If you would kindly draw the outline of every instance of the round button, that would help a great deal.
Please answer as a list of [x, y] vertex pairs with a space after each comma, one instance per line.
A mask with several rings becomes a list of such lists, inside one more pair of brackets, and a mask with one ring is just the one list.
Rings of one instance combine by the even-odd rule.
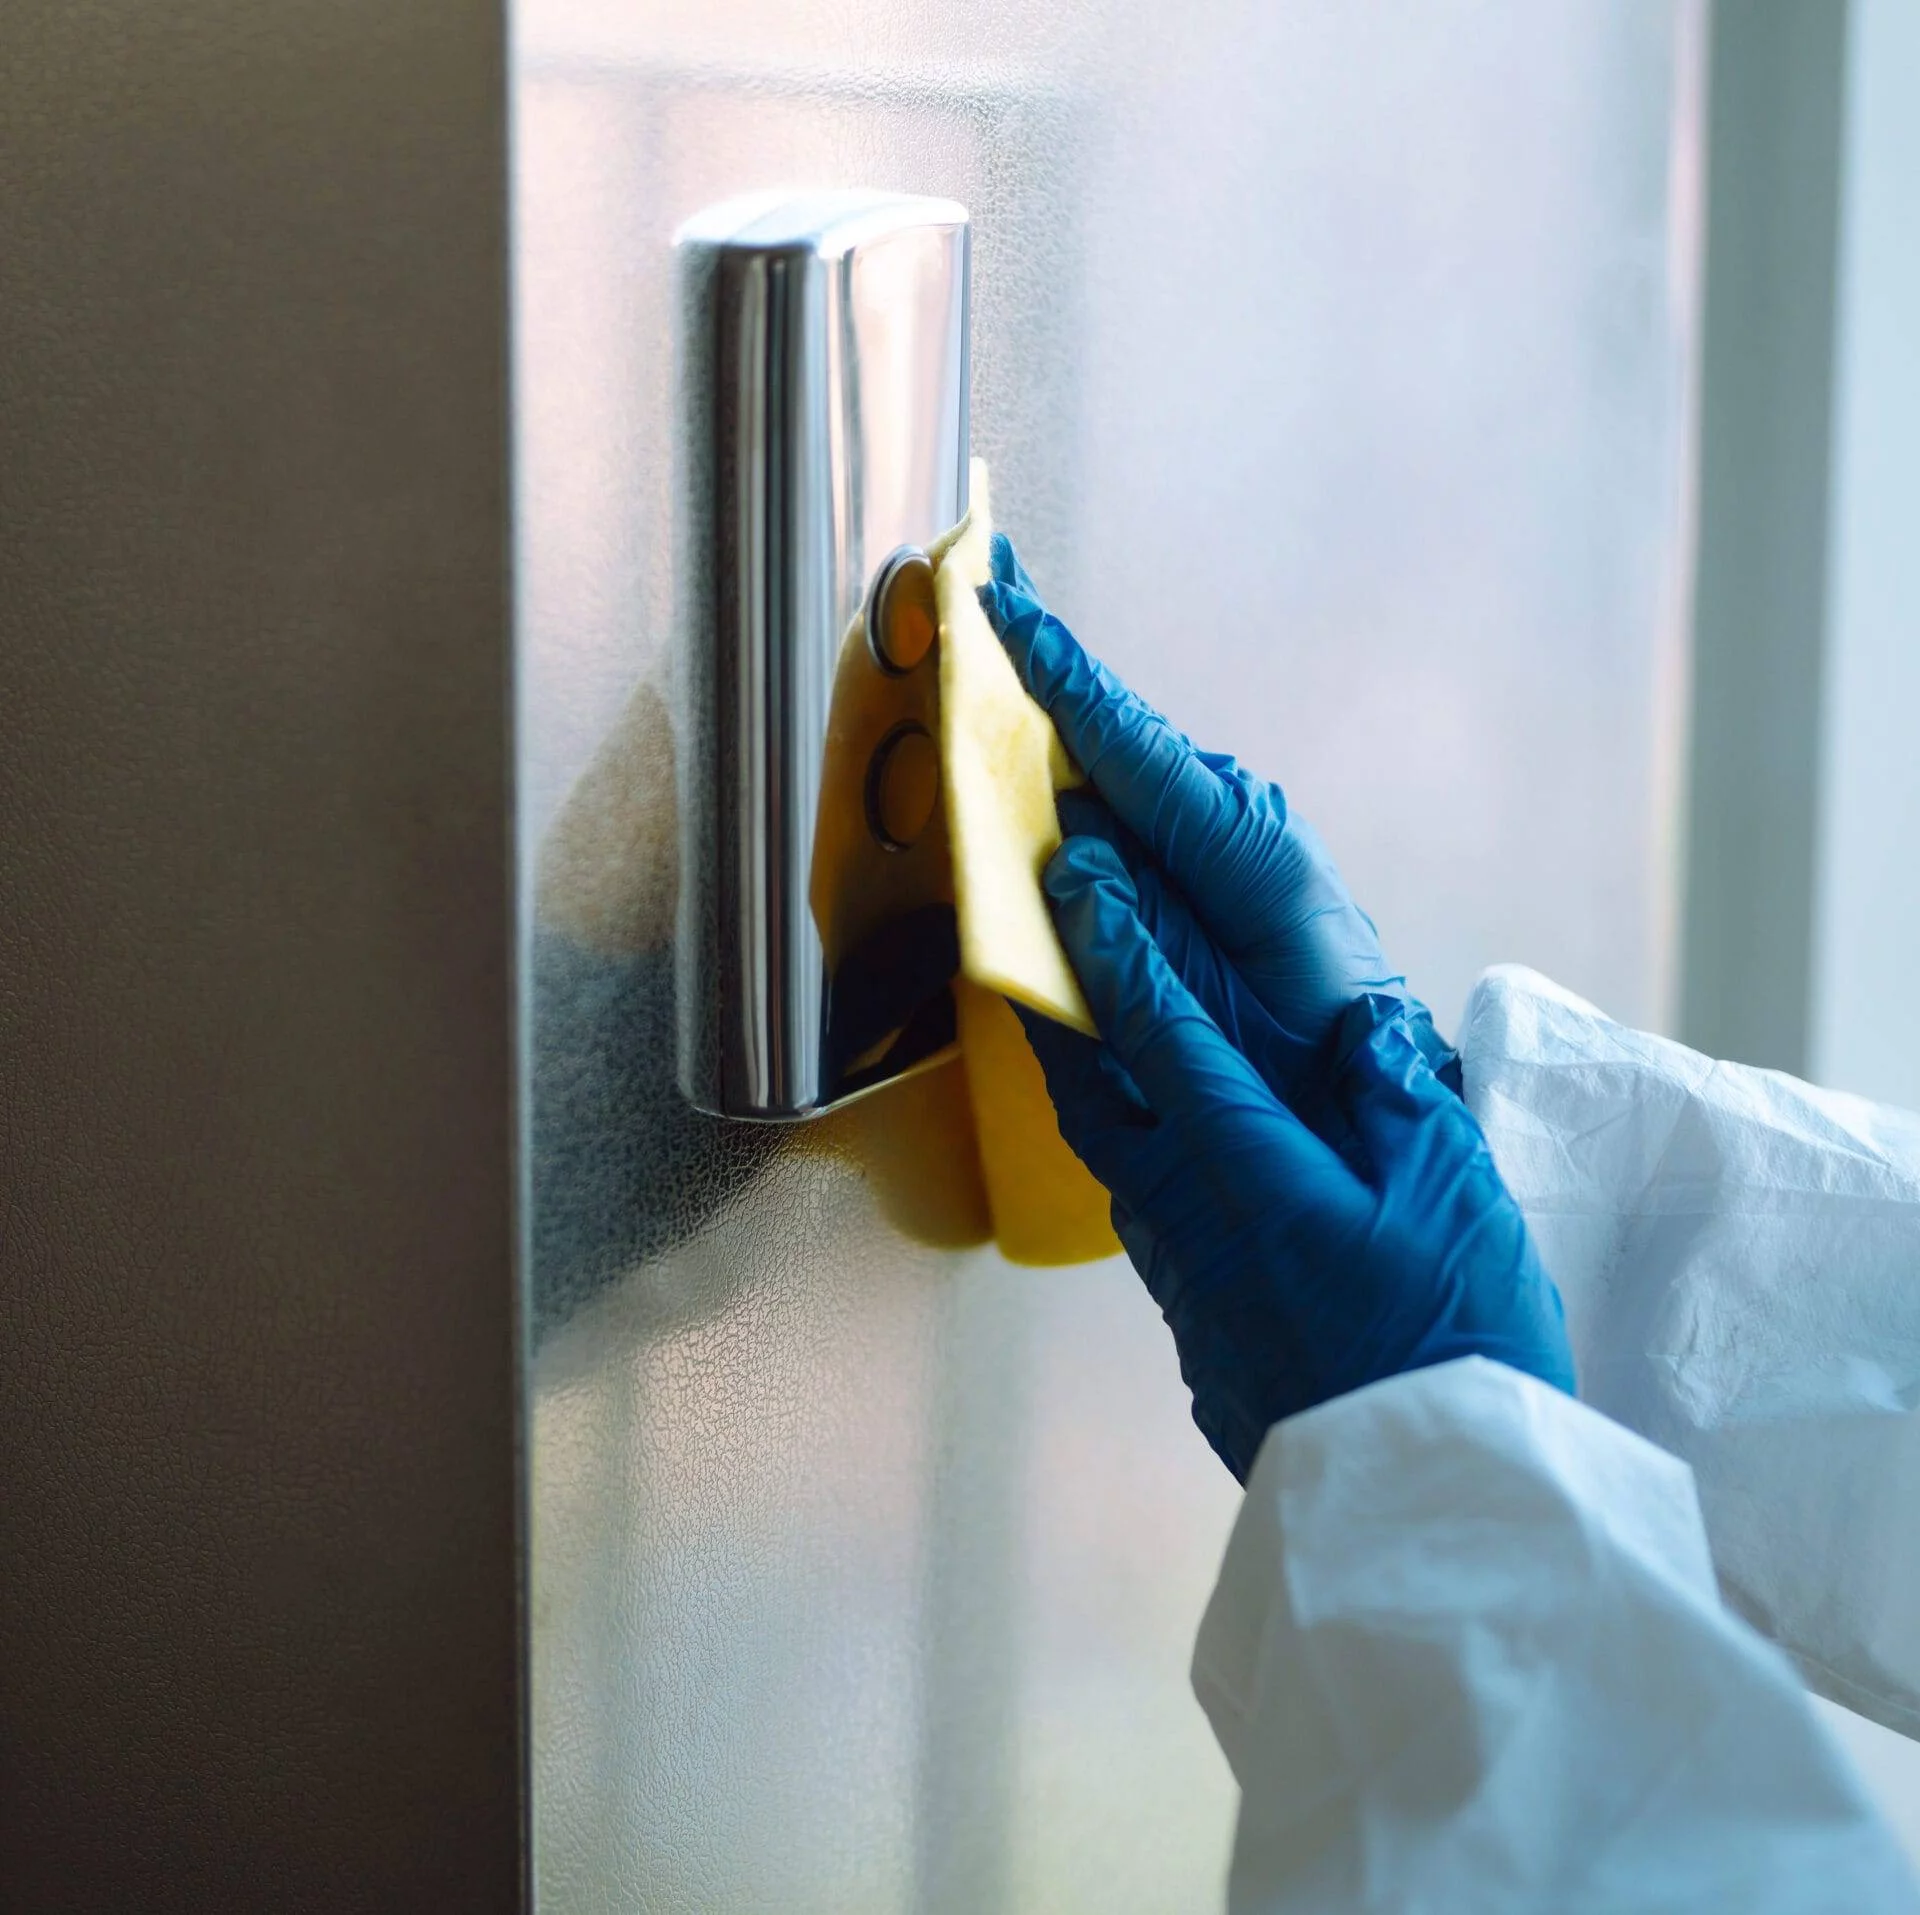
[[894, 727], [881, 741], [870, 760], [866, 788], [869, 826], [878, 842], [887, 850], [906, 850], [920, 838], [934, 817], [940, 790], [940, 768], [937, 744], [925, 727], [911, 721]]
[[930, 653], [938, 630], [933, 568], [924, 551], [905, 545], [890, 555], [874, 578], [867, 606], [867, 628], [871, 650], [882, 669], [893, 675], [906, 675]]

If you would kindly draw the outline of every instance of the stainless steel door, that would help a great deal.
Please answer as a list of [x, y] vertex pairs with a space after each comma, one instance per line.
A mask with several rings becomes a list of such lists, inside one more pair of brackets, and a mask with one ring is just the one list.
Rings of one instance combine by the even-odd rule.
[[518, 21], [516, 204], [522, 736], [536, 1345], [530, 1382], [535, 1868], [546, 1909], [1203, 1909], [1217, 1896], [1234, 1812], [1230, 1780], [1185, 1685], [1185, 1662], [1236, 1493], [1190, 1425], [1165, 1332], [1124, 1264], [1048, 1273], [914, 1247], [887, 1228], [854, 1164], [691, 1117], [672, 1091], [666, 638], [675, 614], [671, 233], [697, 207], [749, 189], [874, 186], [957, 198], [975, 220], [973, 444], [992, 463], [999, 514], [1061, 612], [1192, 732], [1281, 776], [1331, 840], [1398, 960], [1448, 1023], [1481, 964], [1525, 958], [1632, 1019], [1660, 1021], [1669, 990], [1698, 168], [1699, 10], [1690, 0], [1340, 9], [1308, 4], [888, 6], [526, 0]]

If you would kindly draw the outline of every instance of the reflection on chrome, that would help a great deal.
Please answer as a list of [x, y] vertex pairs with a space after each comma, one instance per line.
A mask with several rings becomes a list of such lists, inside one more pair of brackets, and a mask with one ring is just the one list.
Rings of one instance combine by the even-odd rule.
[[[679, 1070], [682, 1090], [697, 1107], [725, 1116], [788, 1120], [812, 1115], [921, 1061], [939, 1018], [906, 1006], [914, 1042], [860, 1049], [857, 1082], [847, 1076], [848, 1033], [833, 1031], [836, 971], [866, 976], [859, 949], [836, 950], [815, 861], [829, 837], [822, 806], [839, 803], [831, 736], [837, 701], [867, 695], [849, 672], [914, 678], [921, 657], [892, 659], [866, 643], [860, 613], [871, 580], [905, 546], [924, 547], [965, 511], [968, 449], [968, 218], [955, 202], [895, 195], [840, 194], [730, 201], [691, 220], [676, 239], [682, 276], [681, 611], [681, 890], [678, 927]], [[854, 775], [855, 809], [864, 808], [865, 763]], [[899, 935], [885, 922], [864, 935]]]

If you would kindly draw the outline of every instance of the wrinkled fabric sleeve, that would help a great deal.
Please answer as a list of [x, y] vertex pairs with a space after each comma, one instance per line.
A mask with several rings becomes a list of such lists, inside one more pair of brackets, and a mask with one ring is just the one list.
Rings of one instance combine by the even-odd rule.
[[1278, 1424], [1262, 1447], [1195, 1650], [1194, 1684], [1243, 1790], [1228, 1899], [1232, 1911], [1381, 1910], [1916, 1910], [1920, 1900], [1906, 1865], [1784, 1659], [1721, 1607], [1686, 1467], [1588, 1409], [1518, 1373], [1477, 1358], [1393, 1378]]
[[1920, 1723], [1920, 1118], [1813, 1087], [1778, 1073], [1712, 1061], [1675, 1043], [1628, 1029], [1531, 971], [1502, 966], [1475, 987], [1462, 1028], [1465, 1092], [1564, 1298], [1584, 1400], [1691, 1465], [1722, 1592], [1732, 1607], [1787, 1651], [1815, 1691], [1913, 1737]]

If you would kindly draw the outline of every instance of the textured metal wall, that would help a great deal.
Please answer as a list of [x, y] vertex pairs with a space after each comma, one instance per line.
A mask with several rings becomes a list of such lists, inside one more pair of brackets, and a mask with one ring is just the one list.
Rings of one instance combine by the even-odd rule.
[[504, 26], [485, 3], [11, 0], [0, 12], [0, 1792], [0, 1904], [11, 1910], [503, 1910], [519, 1903], [504, 376]]
[[1190, 1642], [1234, 1507], [1233, 1486], [1192, 1429], [1165, 1330], [1124, 1264], [1042, 1273], [910, 1244], [890, 1220], [859, 1159], [685, 1118], [668, 1089], [673, 745], [666, 716], [676, 444], [669, 240], [677, 221], [726, 194], [785, 185], [879, 186], [956, 196], [976, 219], [974, 430], [1002, 517], [1059, 609], [1194, 733], [1284, 778], [1336, 847], [1393, 951], [1448, 1023], [1483, 963], [1528, 958], [1633, 1019], [1658, 1020], [1668, 997], [1682, 698], [1702, 13], [1660, 0], [1356, 9], [1295, 2], [792, 6], [783, 0], [528, 0], [518, 21], [516, 200], [523, 833], [528, 846], [534, 1279], [541, 1329], [530, 1392], [535, 1857], [545, 1910], [1198, 1910], [1217, 1897], [1234, 1804], [1229, 1777], [1185, 1684]]

